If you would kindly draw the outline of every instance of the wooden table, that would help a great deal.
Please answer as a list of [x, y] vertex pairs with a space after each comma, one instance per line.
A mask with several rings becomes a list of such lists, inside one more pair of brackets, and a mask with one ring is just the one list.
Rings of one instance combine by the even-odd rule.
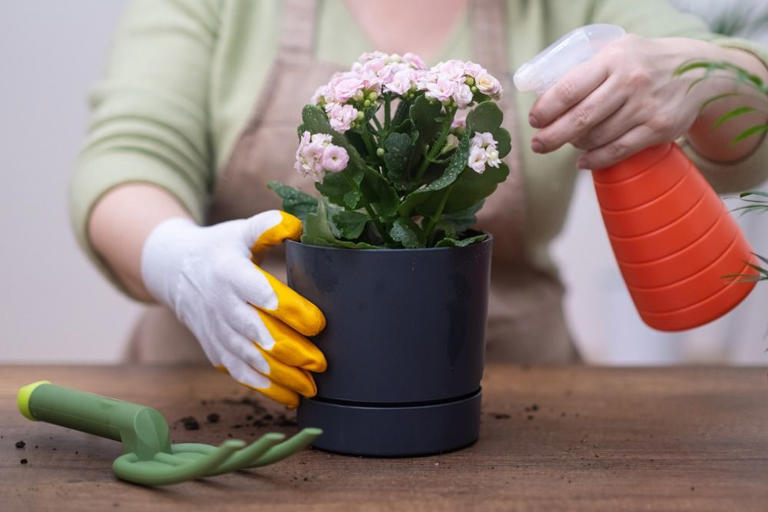
[[[1, 366], [0, 371], [0, 510], [169, 509], [180, 507], [214, 509], [296, 509], [349, 510], [368, 509], [423, 510], [730, 510], [768, 510], [768, 382], [765, 369], [721, 368], [628, 369], [624, 368], [490, 366], [486, 372], [481, 438], [473, 447], [449, 454], [408, 459], [362, 459], [309, 450], [268, 468], [153, 489], [122, 483], [113, 476], [110, 462], [122, 452], [118, 443], [23, 418], [16, 409], [15, 392], [21, 385], [41, 379], [157, 407], [174, 426], [172, 440], [217, 443], [229, 435], [247, 440], [268, 431], [294, 432], [290, 417], [281, 419], [279, 410], [261, 400], [274, 417], [265, 421], [256, 396], [209, 368], [29, 366]], [[178, 419], [193, 416], [199, 421], [200, 430], [187, 430]], [[211, 412], [221, 416], [217, 423], [205, 422]], [[16, 441], [24, 441], [25, 448], [15, 448]]]

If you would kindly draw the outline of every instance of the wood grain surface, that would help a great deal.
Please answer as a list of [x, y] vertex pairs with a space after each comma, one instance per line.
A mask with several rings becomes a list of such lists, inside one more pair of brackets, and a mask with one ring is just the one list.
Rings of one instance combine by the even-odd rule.
[[[249, 440], [268, 431], [294, 432], [290, 414], [281, 418], [282, 411], [210, 368], [176, 367], [0, 366], [0, 510], [161, 510], [181, 508], [219, 510], [331, 510], [493, 510], [597, 511], [640, 510], [742, 511], [768, 509], [768, 381], [765, 368], [679, 368], [649, 369], [574, 367], [525, 368], [499, 365], [487, 368], [484, 383], [484, 403], [480, 441], [465, 450], [435, 456], [406, 459], [364, 459], [308, 450], [274, 466], [161, 488], [151, 489], [121, 482], [112, 475], [111, 463], [121, 452], [120, 444], [48, 424], [28, 421], [16, 410], [15, 395], [19, 386], [41, 379], [158, 408], [172, 426], [172, 440], [217, 443], [228, 436]], [[187, 430], [179, 419], [192, 416], [199, 422], [199, 430]], [[220, 416], [215, 424], [205, 420], [212, 412]]]

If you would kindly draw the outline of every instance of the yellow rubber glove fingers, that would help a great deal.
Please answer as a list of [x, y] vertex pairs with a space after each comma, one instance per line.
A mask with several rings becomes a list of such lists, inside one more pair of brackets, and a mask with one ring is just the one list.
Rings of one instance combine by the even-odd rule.
[[317, 389], [314, 380], [309, 372], [296, 367], [288, 365], [280, 361], [259, 346], [254, 344], [268, 364], [269, 368], [269, 373], [262, 373], [273, 382], [309, 398], [317, 394]]
[[324, 372], [327, 368], [327, 363], [324, 355], [317, 346], [295, 330], [276, 318], [254, 307], [259, 317], [269, 332], [274, 342], [271, 348], [267, 349], [262, 345], [263, 352], [270, 354], [280, 361], [288, 365], [315, 372]]
[[287, 239], [294, 240], [298, 240], [302, 233], [302, 225], [300, 220], [296, 217], [284, 211], [278, 211], [281, 219], [277, 224], [272, 227], [267, 229], [260, 234], [253, 245], [251, 251], [255, 257], [268, 248], [273, 246], [278, 245]]
[[259, 267], [254, 266], [266, 278], [277, 299], [277, 306], [272, 309], [261, 307], [261, 310], [280, 320], [295, 330], [306, 336], [314, 336], [324, 329], [326, 321], [322, 312], [312, 303]]
[[225, 366], [218, 364], [215, 368], [230, 375], [240, 384], [248, 388], [258, 392], [270, 399], [282, 404], [290, 409], [294, 409], [298, 407], [300, 399], [298, 394], [266, 378], [266, 384], [258, 383], [253, 382], [251, 379], [241, 380], [235, 377], [229, 372]]

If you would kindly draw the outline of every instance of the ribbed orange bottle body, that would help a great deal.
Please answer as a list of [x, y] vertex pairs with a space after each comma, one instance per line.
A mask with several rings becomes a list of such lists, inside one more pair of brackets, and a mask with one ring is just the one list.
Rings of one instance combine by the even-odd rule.
[[755, 261], [751, 247], [721, 200], [695, 167], [675, 143], [649, 148], [613, 166], [593, 171], [593, 177], [600, 208], [617, 262], [638, 311], [645, 323], [658, 330], [673, 331], [688, 329], [713, 321], [728, 312], [749, 294], [756, 283], [725, 277], [730, 274], [755, 274], [746, 263]]

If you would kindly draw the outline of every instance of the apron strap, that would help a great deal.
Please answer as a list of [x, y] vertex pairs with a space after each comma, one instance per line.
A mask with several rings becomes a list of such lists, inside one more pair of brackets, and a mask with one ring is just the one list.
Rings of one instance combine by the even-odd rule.
[[[522, 256], [525, 224], [525, 210], [524, 177], [522, 172], [519, 149], [521, 145], [516, 109], [516, 90], [511, 79], [509, 51], [507, 0], [471, 0], [469, 13], [473, 54], [473, 58], [499, 80], [503, 91], [499, 106], [504, 114], [504, 127], [509, 131], [511, 138], [511, 150], [505, 160], [509, 168], [509, 175], [506, 181], [500, 184], [496, 192], [487, 200], [486, 205], [492, 209], [502, 207], [506, 210], [502, 219], [496, 218], [493, 227], [497, 235], [494, 245], [494, 263], [501, 263], [507, 267]], [[500, 213], [495, 211], [494, 217]]]
[[285, 62], [296, 63], [311, 62], [314, 58], [317, 0], [284, 0], [279, 37], [277, 58]]
[[470, 16], [473, 57], [479, 63], [500, 79], [508, 72], [509, 68], [507, 30], [506, 31], [507, 15], [506, 2], [502, 0], [472, 0], [470, 6]]

